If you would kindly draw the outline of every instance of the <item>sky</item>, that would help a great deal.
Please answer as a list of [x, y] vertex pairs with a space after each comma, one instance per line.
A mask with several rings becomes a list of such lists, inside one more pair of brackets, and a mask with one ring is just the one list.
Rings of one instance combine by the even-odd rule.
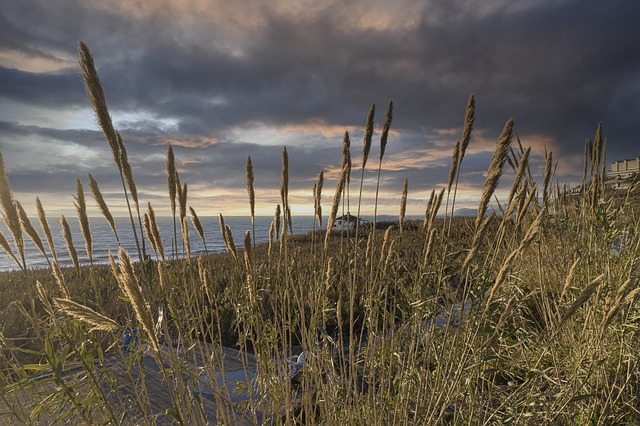
[[[462, 166], [456, 207], [473, 208], [477, 203], [497, 137], [510, 116], [523, 147], [531, 147], [531, 171], [541, 183], [546, 151], [552, 151], [558, 183], [576, 185], [581, 181], [584, 145], [602, 121], [608, 162], [639, 156], [640, 112], [640, 2], [633, 0], [397, 0], [273, 1], [181, 0], [0, 0], [0, 147], [15, 196], [32, 215], [38, 195], [49, 214], [72, 213], [76, 178], [80, 178], [91, 201], [86, 174], [93, 174], [115, 216], [125, 214], [121, 182], [107, 144], [97, 124], [79, 75], [78, 41], [86, 43], [93, 56], [116, 129], [122, 134], [142, 203], [151, 202], [158, 215], [169, 214], [165, 161], [168, 144], [173, 146], [181, 179], [189, 185], [189, 204], [201, 215], [249, 215], [244, 163], [250, 154], [254, 166], [257, 215], [271, 215], [279, 199], [281, 153], [285, 145], [289, 155], [290, 203], [294, 216], [313, 213], [312, 187], [320, 170], [326, 172], [322, 206], [328, 213], [340, 168], [343, 133], [350, 132], [354, 171], [351, 183], [352, 200], [360, 185], [364, 125], [370, 105], [376, 104], [374, 141], [364, 179], [363, 214], [373, 214], [380, 132], [389, 100], [395, 102], [392, 129], [382, 165], [378, 213], [398, 215], [404, 178], [409, 182], [407, 215], [423, 215], [431, 191], [446, 186], [453, 148], [460, 137], [467, 100], [472, 93], [476, 101], [474, 132]], [[511, 173], [504, 174], [499, 196], [509, 189]], [[99, 209], [90, 201], [88, 214], [99, 217]]]

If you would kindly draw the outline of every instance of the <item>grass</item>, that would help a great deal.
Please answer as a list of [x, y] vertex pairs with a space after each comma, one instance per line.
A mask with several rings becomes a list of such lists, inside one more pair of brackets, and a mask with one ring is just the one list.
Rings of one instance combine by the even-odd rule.
[[[122, 140], [111, 124], [104, 96], [87, 47], [80, 45], [84, 82], [122, 178], [124, 195], [135, 201], [130, 213], [132, 230], [140, 239], [133, 259], [122, 248], [111, 264], [58, 269], [55, 260], [50, 270], [26, 270], [21, 252], [23, 233], [33, 238], [24, 220], [21, 225], [3, 164], [2, 208], [16, 245], [3, 244], [21, 270], [3, 273], [0, 301], [0, 397], [4, 403], [3, 419], [17, 423], [149, 423], [167, 419], [179, 424], [205, 423], [205, 412], [189, 385], [193, 372], [186, 371], [183, 356], [166, 343], [177, 339], [185, 346], [205, 354], [200, 370], [211, 378], [222, 367], [216, 356], [225, 345], [256, 356], [258, 383], [244, 383], [251, 397], [241, 407], [251, 422], [298, 424], [498, 424], [616, 424], [640, 419], [638, 264], [640, 253], [636, 193], [605, 192], [601, 126], [585, 150], [585, 174], [581, 192], [570, 194], [555, 186], [550, 153], [541, 189], [528, 169], [529, 150], [512, 141], [513, 120], [508, 120], [496, 145], [476, 218], [452, 217], [458, 178], [474, 120], [474, 98], [468, 101], [462, 141], [453, 157], [443, 218], [434, 218], [442, 205], [443, 193], [434, 191], [423, 222], [381, 223], [351, 232], [326, 232], [320, 229], [301, 236], [288, 235], [288, 154], [284, 149], [281, 189], [282, 205], [277, 208], [269, 244], [255, 246], [248, 230], [242, 251], [237, 249], [230, 232], [224, 232], [228, 253], [191, 258], [186, 229], [187, 185], [179, 182], [170, 147], [167, 158], [167, 179], [173, 217], [179, 211], [185, 258], [177, 258], [181, 244], [166, 249], [156, 235], [154, 210], [149, 203], [143, 230], [135, 185]], [[143, 417], [118, 410], [116, 378], [96, 366], [121, 356], [122, 334], [138, 326], [140, 343], [126, 360], [137, 397], [130, 402]], [[135, 381], [130, 371], [144, 362], [144, 354], [155, 359], [171, 398], [171, 410], [154, 413], [144, 383]], [[343, 168], [328, 223], [333, 223], [340, 206], [350, 203], [350, 143], [345, 143]], [[497, 209], [508, 214], [483, 215], [507, 166], [515, 176], [509, 200]], [[286, 373], [291, 356], [306, 353], [303, 371], [292, 381]], [[374, 106], [367, 117], [364, 159], [370, 154]], [[247, 158], [247, 192], [253, 213], [253, 167]], [[161, 257], [141, 263], [132, 260], [145, 257], [145, 238]], [[221, 423], [233, 423], [236, 418], [219, 403], [216, 415]], [[612, 254], [611, 247], [621, 234], [629, 237], [618, 253]], [[78, 180], [77, 211], [82, 217], [85, 200]], [[97, 181], [89, 180], [95, 199], [100, 199]], [[321, 198], [321, 177], [314, 192], [316, 201]], [[217, 402], [226, 399], [222, 389], [216, 389]], [[391, 106], [384, 126], [387, 132], [391, 122]], [[90, 230], [85, 231], [85, 246], [90, 247]], [[73, 381], [64, 372], [80, 371]], [[51, 259], [56, 259], [54, 245], [49, 244]], [[56, 385], [43, 396], [43, 389], [50, 383]]]

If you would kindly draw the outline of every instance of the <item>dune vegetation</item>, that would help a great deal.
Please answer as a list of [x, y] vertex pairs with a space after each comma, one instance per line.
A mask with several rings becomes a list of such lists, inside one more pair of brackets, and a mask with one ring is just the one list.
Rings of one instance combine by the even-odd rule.
[[[389, 102], [380, 133], [379, 157], [370, 158], [376, 113], [373, 105], [366, 118], [360, 173], [352, 173], [350, 136], [345, 132], [342, 168], [328, 216], [321, 211], [325, 177], [321, 172], [313, 188], [317, 230], [305, 235], [291, 235], [288, 199], [289, 160], [286, 148], [282, 152], [281, 198], [271, 227], [269, 244], [256, 245], [249, 229], [243, 242], [235, 242], [222, 214], [219, 219], [227, 253], [191, 257], [188, 220], [202, 239], [206, 233], [188, 202], [188, 184], [180, 181], [172, 148], [167, 149], [167, 199], [173, 215], [175, 245], [160, 239], [153, 206], [139, 199], [123, 139], [113, 126], [102, 87], [88, 48], [80, 43], [80, 64], [87, 93], [120, 175], [138, 248], [133, 254], [114, 246], [109, 265], [79, 265], [77, 251], [84, 249], [91, 260], [92, 243], [83, 184], [77, 180], [75, 203], [84, 239], [82, 249], [67, 237], [67, 247], [54, 247], [46, 213], [38, 200], [38, 224], [33, 224], [11, 192], [7, 168], [0, 155], [0, 202], [9, 234], [0, 236], [0, 245], [16, 262], [17, 271], [3, 273], [0, 291], [0, 420], [16, 424], [79, 423], [96, 424], [198, 424], [213, 423], [334, 424], [619, 424], [640, 419], [638, 265], [640, 250], [635, 186], [614, 195], [605, 186], [605, 147], [601, 126], [585, 145], [583, 185], [572, 191], [556, 182], [552, 153], [548, 153], [542, 182], [537, 182], [529, 167], [530, 151], [515, 136], [513, 119], [506, 120], [488, 167], [476, 218], [453, 217], [459, 176], [473, 131], [475, 103], [471, 95], [464, 114], [462, 135], [453, 152], [447, 187], [433, 190], [422, 221], [405, 220], [408, 186], [406, 180], [397, 223], [359, 227], [346, 233], [330, 230], [347, 203], [360, 216], [365, 167], [373, 162], [379, 181], [394, 108]], [[234, 385], [248, 397], [229, 410], [230, 390], [210, 382], [217, 405], [215, 414], [205, 411], [196, 381], [224, 369], [223, 346], [255, 358], [257, 376]], [[151, 358], [158, 364], [172, 409], [155, 413], [144, 384], [131, 373], [124, 379], [138, 397], [126, 401], [118, 400], [118, 381], [104, 366], [113, 357], [133, 370]], [[24, 240], [29, 237], [50, 261], [50, 269], [28, 270], [24, 258]], [[89, 188], [106, 221], [118, 232], [96, 181], [90, 175]], [[253, 218], [255, 200], [253, 167], [250, 157], [246, 163], [248, 211]], [[494, 200], [495, 190], [508, 169], [513, 179], [507, 200]], [[55, 251], [68, 250], [76, 266], [60, 269]], [[136, 328], [138, 341], [127, 353], [122, 350], [123, 335]], [[198, 371], [191, 371], [184, 359], [189, 350], [201, 354]], [[299, 372], [291, 371], [291, 359], [303, 353], [305, 361]]]

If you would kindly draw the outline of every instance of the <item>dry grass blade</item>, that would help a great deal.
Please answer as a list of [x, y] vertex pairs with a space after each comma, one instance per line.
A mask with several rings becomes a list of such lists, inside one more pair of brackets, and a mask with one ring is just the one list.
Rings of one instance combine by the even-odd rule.
[[166, 167], [167, 175], [168, 191], [170, 199], [171, 207], [172, 214], [175, 215], [176, 211], [176, 175], [175, 158], [173, 150], [171, 145], [169, 145], [167, 151]]
[[549, 185], [551, 181], [552, 173], [552, 166], [553, 162], [552, 151], [547, 154], [545, 149], [546, 158], [545, 173], [544, 173], [542, 189], [543, 193], [542, 199], [543, 205], [548, 205], [549, 193]]
[[230, 249], [227, 236], [226, 233], [226, 228], [223, 215], [219, 213], [219, 218], [220, 230], [223, 241], [228, 252]]
[[66, 299], [70, 298], [70, 294], [63, 275], [59, 267], [57, 260], [52, 261], [52, 274], [61, 292]]
[[187, 254], [187, 258], [190, 259], [191, 257], [191, 250], [189, 232], [188, 221], [186, 216], [184, 216], [181, 221], [182, 232], [183, 240], [186, 250]]
[[380, 259], [379, 263], [383, 265], [385, 258], [385, 250], [388, 244], [388, 243], [390, 236], [391, 227], [388, 227], [385, 231], [383, 238], [382, 247], [381, 245]]
[[281, 222], [281, 208], [279, 204], [276, 207], [274, 215], [274, 219], [276, 235], [276, 240], [279, 239], [280, 230]]
[[152, 232], [150, 219], [148, 213], [143, 214], [143, 223], [146, 235], [147, 235], [147, 239], [150, 241], [152, 248], [156, 254], [160, 254], [155, 240], [155, 237]]
[[324, 181], [324, 174], [322, 169], [318, 176], [316, 184], [314, 186], [314, 210], [317, 220], [319, 227], [322, 228], [322, 206], [321, 204], [322, 192]]
[[401, 233], [403, 232], [403, 228], [406, 210], [407, 199], [408, 193], [408, 178], [405, 178], [404, 180], [402, 197], [401, 198], [400, 210], [399, 219], [399, 229]]
[[571, 266], [566, 278], [562, 289], [561, 290], [559, 298], [562, 299], [569, 289], [573, 280], [577, 266], [581, 260], [582, 259], [578, 257]]
[[525, 152], [519, 159], [513, 184], [511, 188], [507, 203], [507, 218], [510, 217], [509, 212], [513, 213], [514, 210], [515, 212], [516, 204], [514, 201], [515, 196], [518, 190], [521, 186], [521, 182], [528, 165], [528, 160], [531, 149], [529, 146]]
[[176, 214], [176, 208], [177, 186], [176, 178], [178, 173], [176, 169], [174, 153], [170, 144], [167, 151], [166, 167], [168, 190], [170, 200], [173, 223], [173, 240], [172, 247], [174, 258], [177, 253], [177, 237]]
[[429, 216], [427, 225], [426, 230], [430, 231], [431, 227], [432, 227], [434, 222], [443, 200], [445, 189], [443, 188], [437, 196], [436, 196], [429, 212]]
[[489, 223], [492, 217], [487, 215], [481, 223], [479, 227], [475, 232], [473, 241], [471, 247], [463, 264], [461, 269], [463, 273], [465, 273], [471, 262], [476, 255], [480, 246], [483, 240]]
[[253, 244], [255, 245], [255, 199], [254, 178], [254, 174], [252, 161], [249, 155], [246, 162], [246, 181], [247, 189], [249, 197], [251, 219], [254, 238]]
[[534, 187], [529, 189], [531, 190], [525, 200], [523, 196], [521, 205], [519, 205], [517, 214], [516, 219], [516, 226], [520, 226], [525, 215], [529, 211], [529, 207], [532, 205], [534, 200], [537, 200], [537, 195], [538, 193], [537, 188]]
[[101, 212], [105, 218], [115, 235], [117, 242], [120, 243], [116, 228], [115, 221], [101, 192], [98, 183], [92, 174], [88, 174], [88, 178], [89, 186], [92, 192], [94, 198]]
[[342, 163], [342, 168], [347, 167], [347, 186], [350, 182], [350, 178], [352, 166], [352, 161], [350, 152], [350, 148], [351, 142], [350, 137], [348, 131], [345, 132], [343, 139]]
[[24, 230], [39, 250], [46, 258], [47, 262], [49, 262], [48, 256], [44, 247], [42, 240], [36, 230], [33, 226], [30, 220], [20, 202], [16, 201], [16, 206], [18, 210], [21, 224]]
[[119, 261], [119, 269], [116, 265], [111, 252], [109, 255], [111, 266], [113, 271], [117, 271], [115, 277], [123, 293], [128, 297], [140, 325], [151, 341], [152, 347], [154, 351], [159, 352], [159, 343], [154, 329], [152, 316], [148, 305], [144, 298], [140, 288], [135, 277], [129, 256], [124, 249], [120, 246], [118, 255]]
[[96, 71], [93, 59], [87, 46], [83, 42], [79, 42], [79, 61], [81, 69], [81, 74], [89, 100], [93, 108], [99, 125], [102, 130], [109, 145], [115, 162], [121, 171], [118, 144], [116, 134], [108, 109], [103, 89]]
[[382, 161], [385, 153], [388, 137], [393, 116], [393, 101], [390, 101], [388, 105], [383, 126], [380, 143], [380, 161]]
[[164, 250], [160, 234], [159, 228], [157, 224], [156, 217], [155, 213], [149, 201], [148, 204], [148, 210], [147, 212], [149, 219], [151, 231], [157, 249], [160, 253], [162, 259], [164, 262], [165, 258]]
[[19, 260], [15, 255], [7, 239], [0, 229], [0, 247], [2, 247], [9, 256], [15, 261], [19, 268], [23, 269], [23, 266]]
[[230, 251], [237, 260], [237, 250], [234, 241], [231, 229], [228, 225], [225, 225], [225, 238], [227, 239], [228, 243], [228, 247]]
[[135, 204], [139, 214], [139, 205], [137, 189], [135, 183], [132, 172], [132, 169], [128, 160], [128, 157], [125, 145], [124, 144], [121, 135], [116, 130], [116, 138], [118, 145], [118, 149], [119, 157], [123, 173], [127, 186]]
[[250, 231], [246, 231], [244, 239], [244, 254], [247, 271], [252, 271], [253, 269], [253, 256], [251, 242], [251, 235]]
[[14, 203], [14, 199], [12, 193], [7, 171], [6, 170], [2, 154], [0, 151], [0, 205], [2, 206], [4, 221], [6, 225], [13, 237], [16, 249], [18, 254], [22, 260], [22, 266], [24, 270], [24, 241], [17, 207]]
[[282, 160], [281, 177], [280, 190], [282, 206], [284, 217], [283, 230], [283, 234], [286, 233], [286, 229], [288, 221], [288, 199], [289, 177], [289, 166], [288, 155], [287, 150], [285, 145], [282, 154]]
[[180, 219], [183, 220], [186, 216], [187, 201], [188, 187], [186, 181], [181, 187], [178, 176], [176, 174], [177, 187], [177, 191], [179, 206]]
[[424, 256], [423, 264], [425, 267], [427, 263], [432, 252], [434, 240], [435, 239], [436, 229], [431, 229], [428, 238]]
[[340, 175], [336, 188], [332, 205], [330, 216], [328, 220], [326, 233], [325, 234], [325, 240], [324, 245], [326, 251], [330, 234], [330, 233], [336, 218], [338, 210], [340, 203], [341, 196], [345, 184], [347, 169], [343, 168]]
[[202, 241], [206, 252], [206, 242], [204, 230], [200, 220], [196, 213], [194, 209], [191, 206], [189, 207], [193, 226], [196, 230]]
[[92, 261], [92, 238], [89, 223], [87, 212], [86, 201], [84, 195], [83, 186], [79, 178], [76, 181], [76, 194], [74, 197], [75, 201], [74, 203], [78, 215], [78, 219], [85, 244], [85, 248], [91, 263]]
[[496, 148], [490, 162], [488, 175], [485, 181], [476, 219], [475, 227], [477, 231], [486, 213], [486, 211], [489, 203], [497, 186], [503, 171], [503, 167], [509, 148], [511, 141], [513, 129], [513, 119], [509, 119], [506, 123], [500, 136], [497, 142]]
[[425, 231], [426, 232], [428, 228], [430, 223], [429, 222], [431, 215], [431, 210], [436, 197], [435, 193], [435, 189], [433, 189], [430, 195], [430, 197], [425, 210], [425, 215], [423, 225], [423, 231]]
[[466, 109], [461, 141], [459, 161], [459, 165], [462, 162], [468, 146], [470, 141], [471, 134], [473, 129], [473, 125], [475, 117], [475, 99], [473, 93], [469, 98]]
[[517, 298], [514, 294], [509, 300], [506, 306], [501, 314], [497, 324], [494, 329], [494, 336], [499, 335], [514, 305]]
[[50, 318], [55, 319], [56, 317], [55, 312], [52, 306], [47, 293], [40, 281], [36, 281], [36, 290], [38, 299], [40, 300]]
[[447, 191], [450, 192], [455, 179], [459, 162], [460, 150], [460, 141], [458, 141], [454, 148], [448, 179]]
[[250, 213], [253, 221], [254, 221], [255, 211], [255, 199], [254, 180], [254, 176], [253, 167], [252, 163], [251, 156], [248, 156], [246, 162], [246, 184], [249, 197], [250, 207]]
[[54, 302], [58, 309], [68, 315], [87, 323], [93, 327], [91, 331], [97, 330], [106, 331], [117, 331], [121, 329], [120, 325], [114, 320], [103, 315], [84, 305], [75, 302], [67, 298], [54, 298]]
[[74, 245], [70, 228], [68, 222], [63, 214], [60, 221], [62, 226], [61, 232], [64, 238], [66, 245], [68, 251], [71, 259], [77, 271], [79, 272], [80, 265], [77, 252]]
[[558, 328], [562, 327], [567, 321], [570, 318], [586, 303], [593, 294], [597, 288], [604, 280], [606, 274], [602, 274], [589, 283], [578, 297], [573, 303], [565, 312], [558, 325]]
[[521, 241], [517, 249], [512, 252], [503, 263], [503, 264], [490, 291], [485, 308], [485, 312], [487, 312], [497, 289], [505, 282], [508, 272], [509, 272], [516, 257], [525, 250], [539, 231], [543, 216], [546, 214], [546, 209], [542, 208], [538, 215], [527, 231], [524, 238]]
[[275, 232], [275, 223], [273, 220], [270, 225], [269, 231], [268, 252], [268, 258], [271, 259], [273, 242], [274, 242]]
[[363, 147], [363, 152], [362, 169], [365, 169], [371, 147], [374, 127], [375, 108], [375, 104], [372, 104], [370, 109], [368, 113], [365, 128], [364, 140]]
[[605, 316], [602, 326], [603, 333], [620, 311], [623, 306], [631, 302], [640, 291], [640, 288], [637, 287], [627, 294], [628, 289], [637, 283], [637, 278], [635, 279], [630, 278], [621, 285], [616, 294], [616, 297], [612, 305]]
[[47, 240], [48, 245], [54, 260], [57, 260], [57, 254], [55, 248], [53, 237], [44, 209], [38, 196], [36, 199], [36, 205], [39, 221]]

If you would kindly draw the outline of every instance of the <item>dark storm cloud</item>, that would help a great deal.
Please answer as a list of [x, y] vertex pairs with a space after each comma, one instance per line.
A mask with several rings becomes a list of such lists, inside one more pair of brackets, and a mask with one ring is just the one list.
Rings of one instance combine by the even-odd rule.
[[35, 105], [49, 107], [64, 107], [84, 105], [86, 98], [82, 84], [76, 72], [72, 70], [61, 73], [31, 73], [18, 70], [0, 67], [0, 96], [13, 100]]
[[[118, 117], [139, 187], [162, 190], [166, 143], [173, 143], [186, 182], [203, 185], [244, 188], [244, 159], [251, 154], [262, 188], [278, 188], [281, 148], [261, 145], [271, 141], [243, 140], [242, 131], [295, 125], [327, 125], [361, 130], [369, 105], [377, 103], [376, 123], [382, 122], [387, 101], [395, 100], [394, 128], [400, 136], [391, 137], [387, 155], [390, 162], [403, 151], [420, 151], [444, 143], [431, 163], [386, 171], [384, 186], [398, 189], [407, 175], [414, 190], [427, 191], [446, 182], [449, 165], [442, 153], [451, 151], [460, 131], [440, 136], [436, 130], [460, 128], [469, 94], [476, 95], [476, 134], [471, 144], [495, 140], [508, 117], [514, 116], [523, 145], [549, 143], [557, 161], [573, 161], [581, 156], [585, 137], [593, 137], [598, 121], [603, 121], [610, 159], [636, 156], [628, 148], [640, 130], [640, 56], [633, 54], [640, 36], [640, 3], [617, 1], [543, 1], [517, 5], [497, 0], [479, 6], [466, 1], [430, 1], [415, 7], [412, 24], [368, 25], [343, 12], [338, 4], [313, 14], [284, 14], [262, 4], [256, 16], [214, 16], [218, 20], [206, 26], [195, 17], [184, 22], [169, 9], [144, 14], [121, 10], [115, 1], [112, 7], [97, 7], [88, 2], [67, 0], [54, 7], [47, 1], [0, 2], [0, 48], [50, 64], [51, 70], [16, 69], [8, 65], [0, 68], [0, 98], [16, 103], [61, 109], [89, 108], [75, 61], [78, 40], [84, 40], [92, 50], [111, 112]], [[294, 187], [310, 187], [319, 169], [340, 164], [340, 139], [302, 134], [296, 143], [288, 143]], [[5, 151], [12, 136], [46, 138], [100, 150], [110, 162], [109, 152], [94, 123], [86, 123], [87, 130], [47, 128], [0, 121], [0, 143]], [[467, 155], [464, 165], [466, 184], [480, 187], [490, 154], [484, 149]], [[362, 136], [353, 137], [352, 154], [359, 161]], [[24, 191], [38, 180], [24, 177]], [[220, 14], [242, 7], [225, 5]], [[541, 159], [531, 159], [539, 167]]]

